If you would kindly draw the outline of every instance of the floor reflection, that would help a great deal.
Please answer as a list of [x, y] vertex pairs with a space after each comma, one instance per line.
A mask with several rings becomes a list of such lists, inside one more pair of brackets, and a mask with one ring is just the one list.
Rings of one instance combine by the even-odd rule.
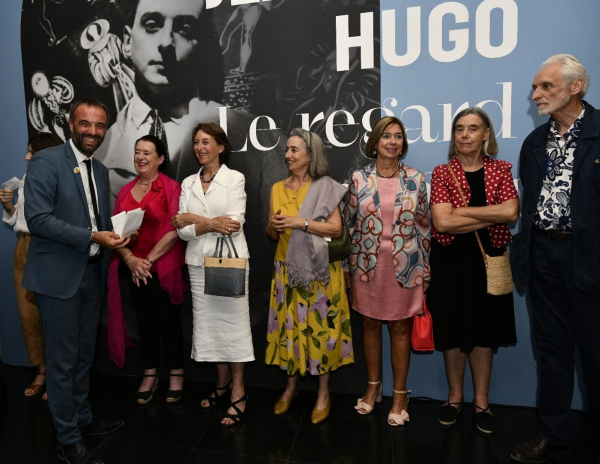
[[[315, 399], [315, 393], [301, 391], [286, 415], [278, 416], [273, 415], [273, 406], [281, 391], [248, 386], [249, 400], [244, 421], [240, 427], [223, 429], [220, 425], [222, 410], [203, 411], [199, 402], [212, 390], [212, 385], [186, 382], [183, 400], [169, 405], [164, 400], [166, 382], [161, 382], [155, 397], [149, 404], [141, 406], [135, 402], [135, 392], [139, 383], [138, 378], [95, 375], [92, 381], [91, 399], [95, 415], [125, 419], [125, 426], [108, 438], [98, 438], [87, 442], [107, 464], [197, 464], [246, 463], [250, 464], [277, 463], [360, 464], [507, 464], [512, 462], [509, 456], [513, 448], [535, 435], [536, 418], [534, 409], [495, 406], [494, 411], [498, 424], [497, 431], [491, 437], [482, 435], [474, 426], [472, 406], [465, 405], [460, 423], [448, 428], [439, 427], [436, 416], [442, 403], [430, 401], [411, 401], [409, 408], [410, 422], [400, 427], [390, 427], [386, 421], [392, 401], [386, 397], [369, 416], [358, 415], [354, 409], [356, 397], [332, 394], [332, 415], [323, 423], [314, 427], [310, 422], [310, 415]], [[53, 426], [47, 404], [38, 397], [24, 398], [23, 391], [36, 374], [31, 369], [0, 366], [0, 464], [57, 463]], [[583, 425], [584, 413], [574, 412], [572, 423], [574, 433], [572, 453], [562, 464], [598, 464], [596, 443]]]

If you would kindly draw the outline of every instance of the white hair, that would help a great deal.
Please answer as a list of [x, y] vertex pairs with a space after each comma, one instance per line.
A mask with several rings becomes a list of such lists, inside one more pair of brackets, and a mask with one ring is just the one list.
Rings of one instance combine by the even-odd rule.
[[549, 64], [558, 63], [562, 63], [562, 74], [565, 80], [570, 83], [577, 79], [581, 78], [583, 81], [582, 89], [579, 94], [580, 99], [584, 97], [589, 89], [590, 79], [589, 75], [587, 71], [578, 59], [571, 55], [567, 54], [559, 54], [552, 56], [542, 63], [542, 68]]

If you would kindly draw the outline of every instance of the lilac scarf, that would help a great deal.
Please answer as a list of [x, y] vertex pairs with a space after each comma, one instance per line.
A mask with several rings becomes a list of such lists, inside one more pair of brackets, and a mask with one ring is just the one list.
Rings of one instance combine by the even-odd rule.
[[[290, 238], [286, 255], [286, 264], [288, 268], [288, 286], [293, 287], [303, 287], [308, 289], [312, 281], [318, 281], [326, 285], [330, 281], [328, 244], [325, 238], [300, 229], [293, 229]], [[330, 177], [325, 176], [312, 180], [305, 198], [299, 210], [298, 217], [321, 222], [325, 222], [331, 215], [342, 199], [347, 189]]]

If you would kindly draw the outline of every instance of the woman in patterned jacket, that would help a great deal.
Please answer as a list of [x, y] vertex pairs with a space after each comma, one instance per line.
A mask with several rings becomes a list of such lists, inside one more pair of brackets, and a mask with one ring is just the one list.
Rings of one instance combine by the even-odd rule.
[[401, 161], [408, 149], [404, 124], [396, 117], [384, 117], [374, 126], [366, 146], [366, 154], [376, 161], [353, 173], [347, 196], [344, 214], [352, 238], [347, 285], [352, 288], [353, 308], [363, 316], [363, 344], [367, 369], [368, 385], [364, 397], [360, 398], [355, 407], [359, 414], [369, 414], [382, 398], [381, 367], [382, 350], [381, 346], [382, 322], [387, 321], [391, 339], [392, 365], [394, 379], [392, 408], [388, 416], [388, 424], [398, 426], [409, 420], [406, 381], [410, 358], [410, 318], [423, 310], [423, 296], [429, 284], [430, 223], [425, 178], [424, 174], [406, 165]]

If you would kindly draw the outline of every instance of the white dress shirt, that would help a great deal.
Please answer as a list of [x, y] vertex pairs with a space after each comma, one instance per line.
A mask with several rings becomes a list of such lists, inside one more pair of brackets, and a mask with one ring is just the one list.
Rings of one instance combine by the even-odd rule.
[[[71, 138], [69, 141], [77, 160], [80, 170], [81, 179], [82, 181], [86, 196], [88, 208], [91, 220], [92, 227], [92, 231], [95, 232], [99, 231], [96, 221], [89, 185], [87, 167], [86, 163], [83, 162], [88, 159], [93, 159], [93, 155], [89, 157], [89, 158], [80, 152], [75, 146]], [[90, 250], [90, 256], [96, 256], [100, 251], [100, 246], [96, 243], [91, 243]], [[97, 188], [94, 176], [92, 171], [92, 180], [96, 194], [96, 202], [98, 205]]]

